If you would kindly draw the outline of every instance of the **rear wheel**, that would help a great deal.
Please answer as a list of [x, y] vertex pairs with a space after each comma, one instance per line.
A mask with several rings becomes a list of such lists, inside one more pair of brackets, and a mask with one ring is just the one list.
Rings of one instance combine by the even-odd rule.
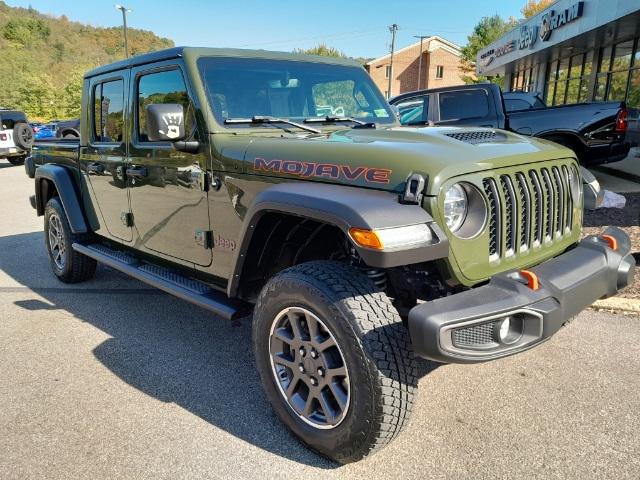
[[96, 268], [96, 261], [73, 250], [72, 243], [86, 241], [89, 236], [76, 234], [72, 232], [62, 205], [57, 197], [52, 197], [45, 207], [45, 243], [53, 272], [60, 281], [67, 283], [78, 283], [89, 279], [94, 276]]
[[377, 451], [396, 437], [408, 421], [416, 388], [416, 368], [407, 331], [388, 297], [377, 289], [368, 277], [348, 266], [335, 262], [318, 261], [301, 264], [283, 271], [270, 280], [260, 294], [254, 313], [253, 342], [257, 367], [266, 395], [278, 416], [302, 441], [325, 456], [341, 463], [357, 461]]

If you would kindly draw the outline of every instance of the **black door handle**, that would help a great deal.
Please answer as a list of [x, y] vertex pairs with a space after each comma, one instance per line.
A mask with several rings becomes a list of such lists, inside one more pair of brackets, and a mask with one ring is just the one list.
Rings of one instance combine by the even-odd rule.
[[91, 173], [102, 174], [105, 172], [105, 168], [102, 164], [98, 163], [91, 163], [87, 165], [87, 172]]
[[126, 169], [126, 176], [132, 178], [143, 178], [147, 176], [147, 169], [143, 167], [132, 167]]

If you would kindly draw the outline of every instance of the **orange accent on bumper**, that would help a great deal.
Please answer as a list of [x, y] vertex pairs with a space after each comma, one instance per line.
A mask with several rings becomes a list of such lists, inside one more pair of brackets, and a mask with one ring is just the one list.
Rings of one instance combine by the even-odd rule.
[[618, 242], [616, 238], [610, 235], [601, 235], [600, 238], [608, 243], [609, 247], [614, 251], [618, 249]]
[[521, 270], [520, 273], [527, 281], [527, 286], [534, 291], [539, 290], [540, 286], [538, 277], [535, 273], [527, 270]]

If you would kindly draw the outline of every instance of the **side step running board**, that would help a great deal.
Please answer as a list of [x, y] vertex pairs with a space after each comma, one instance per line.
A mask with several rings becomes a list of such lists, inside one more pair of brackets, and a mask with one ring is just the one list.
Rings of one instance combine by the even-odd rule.
[[185, 277], [169, 269], [145, 263], [140, 261], [128, 253], [112, 249], [100, 244], [92, 244], [86, 245], [75, 243], [72, 246], [74, 250], [110, 267], [120, 271], [134, 278], [173, 295], [204, 308], [226, 319], [233, 319], [239, 314], [239, 310], [232, 300], [228, 299], [223, 293], [218, 292], [202, 282]]

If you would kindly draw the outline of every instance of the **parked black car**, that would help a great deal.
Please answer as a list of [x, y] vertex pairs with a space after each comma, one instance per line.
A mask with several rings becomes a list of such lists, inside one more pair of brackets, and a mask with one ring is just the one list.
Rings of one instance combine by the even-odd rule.
[[535, 104], [520, 110], [509, 111], [505, 106], [505, 100], [499, 86], [492, 84], [474, 84], [411, 92], [394, 97], [389, 102], [398, 108], [401, 124], [406, 125], [472, 126], [490, 127], [508, 130], [553, 141], [568, 147], [575, 151], [581, 163], [586, 166], [617, 161], [627, 157], [631, 146], [626, 139], [628, 111], [624, 102], [596, 102], [548, 107]]
[[57, 122], [56, 138], [80, 138], [80, 119], [73, 119], [71, 120], [65, 120]]

